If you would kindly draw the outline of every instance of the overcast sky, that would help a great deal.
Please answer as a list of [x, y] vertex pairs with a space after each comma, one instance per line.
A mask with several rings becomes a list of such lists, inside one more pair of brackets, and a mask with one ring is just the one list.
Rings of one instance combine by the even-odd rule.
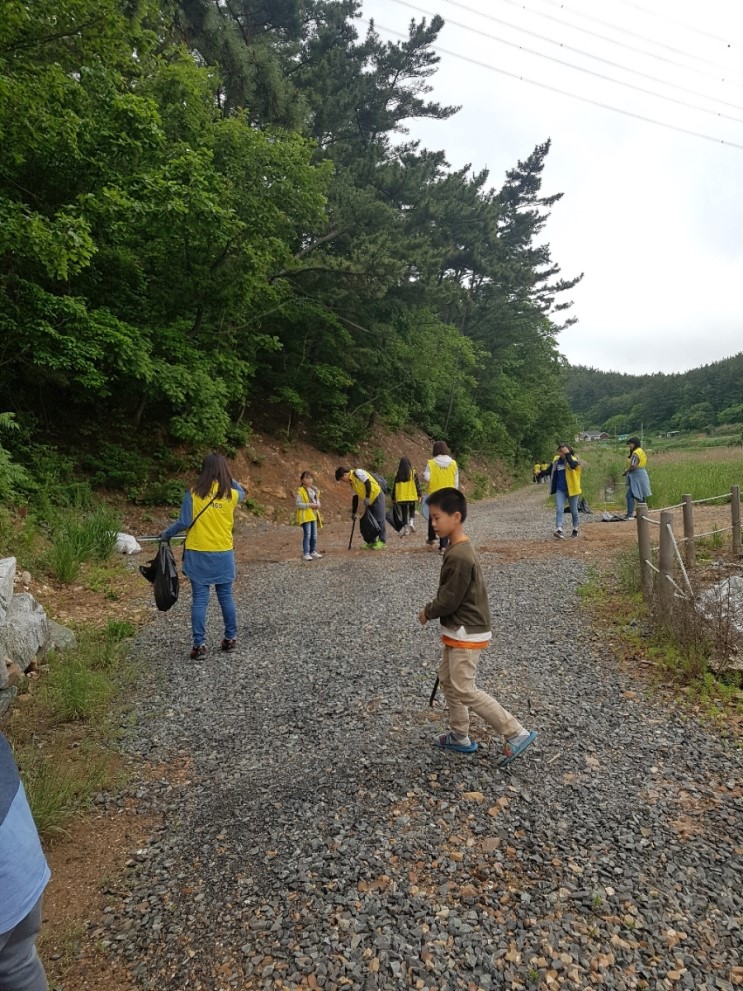
[[[382, 38], [394, 38], [384, 28], [406, 33], [410, 19], [438, 13], [447, 21], [436, 46], [453, 54], [442, 54], [431, 99], [463, 108], [449, 121], [413, 122], [410, 132], [428, 147], [445, 150], [452, 167], [489, 168], [493, 186], [500, 187], [506, 171], [548, 137], [553, 140], [544, 175], [543, 192], [566, 194], [554, 208], [544, 236], [565, 278], [584, 272], [584, 281], [571, 292], [578, 323], [561, 334], [558, 346], [572, 363], [629, 372], [682, 371], [743, 351], [743, 1], [735, 0], [615, 0], [410, 0], [364, 0], [364, 17], [373, 17]], [[581, 102], [468, 62], [457, 55], [653, 120], [712, 137], [709, 141]], [[629, 84], [621, 86], [507, 45], [504, 40]], [[713, 112], [706, 112], [633, 90], [633, 85]]]

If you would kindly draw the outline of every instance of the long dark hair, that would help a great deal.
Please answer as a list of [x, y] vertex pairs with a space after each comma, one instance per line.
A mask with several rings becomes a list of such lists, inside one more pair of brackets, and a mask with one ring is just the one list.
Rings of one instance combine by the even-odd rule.
[[404, 483], [411, 480], [412, 466], [410, 460], [406, 457], [402, 457], [400, 461], [395, 479], [395, 482]]
[[214, 482], [218, 482], [218, 486], [215, 498], [231, 500], [232, 496], [232, 474], [226, 459], [221, 454], [213, 453], [206, 456], [202, 464], [201, 473], [190, 491], [203, 499], [210, 495]]

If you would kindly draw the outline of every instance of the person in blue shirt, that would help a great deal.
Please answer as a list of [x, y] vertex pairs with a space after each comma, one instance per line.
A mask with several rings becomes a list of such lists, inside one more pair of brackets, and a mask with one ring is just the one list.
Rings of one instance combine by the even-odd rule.
[[178, 520], [158, 535], [160, 540], [167, 540], [185, 530], [186, 536], [182, 572], [189, 578], [192, 588], [192, 660], [206, 657], [206, 615], [211, 585], [214, 585], [224, 622], [224, 637], [221, 644], [222, 651], [233, 651], [237, 645], [237, 617], [232, 588], [235, 577], [235, 564], [233, 544], [234, 513], [238, 505], [246, 496], [243, 487], [233, 479], [226, 458], [216, 453], [205, 457], [200, 475], [194, 484], [184, 495]]
[[11, 749], [4, 735], [0, 732], [0, 991], [49, 991], [44, 969], [36, 949], [35, 941], [40, 929], [42, 895], [50, 877], [50, 873]]
[[551, 483], [550, 494], [555, 496], [556, 514], [556, 528], [553, 535], [559, 539], [564, 539], [563, 524], [565, 506], [569, 506], [572, 522], [572, 537], [577, 538], [579, 534], [578, 500], [582, 493], [581, 486], [581, 477], [582, 467], [573, 450], [567, 443], [561, 442], [557, 448], [557, 453], [550, 467]]

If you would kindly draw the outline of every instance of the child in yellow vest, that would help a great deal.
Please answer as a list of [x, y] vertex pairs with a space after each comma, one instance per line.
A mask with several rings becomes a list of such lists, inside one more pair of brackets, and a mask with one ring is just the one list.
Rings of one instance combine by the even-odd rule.
[[316, 549], [318, 523], [321, 525], [319, 492], [314, 486], [314, 479], [311, 471], [303, 471], [300, 477], [300, 486], [295, 496], [296, 514], [296, 520], [303, 530], [303, 560], [310, 562], [323, 557]]
[[374, 474], [361, 468], [352, 469], [344, 466], [338, 466], [335, 473], [336, 482], [344, 482], [349, 483], [353, 491], [352, 504], [352, 519], [356, 518], [361, 503], [364, 508], [364, 512], [368, 511], [376, 522], [378, 533], [376, 540], [372, 543], [366, 543], [367, 549], [381, 550], [386, 548], [386, 531], [385, 496]]
[[400, 535], [405, 536], [411, 532], [415, 532], [414, 518], [416, 505], [421, 493], [417, 475], [408, 458], [403, 457], [400, 461], [396, 476], [393, 485], [393, 503], [399, 506], [401, 514], [403, 525]]
[[[457, 463], [449, 454], [448, 445], [443, 441], [436, 441], [433, 446], [433, 457], [428, 461], [423, 473], [423, 479], [427, 486], [428, 497], [440, 489], [450, 487], [459, 489], [459, 471]], [[430, 548], [436, 545], [436, 535], [429, 518], [427, 544]], [[439, 538], [439, 551], [443, 554], [448, 544], [448, 536]]]

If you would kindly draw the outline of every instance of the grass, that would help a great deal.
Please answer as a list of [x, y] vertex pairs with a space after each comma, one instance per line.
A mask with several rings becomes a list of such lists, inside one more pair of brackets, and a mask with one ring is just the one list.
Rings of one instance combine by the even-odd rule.
[[51, 511], [45, 522], [49, 533], [49, 546], [44, 559], [47, 569], [59, 582], [70, 583], [78, 578], [82, 564], [87, 561], [102, 562], [109, 557], [113, 550], [121, 521], [120, 514], [104, 503], [100, 503], [91, 510], [72, 508]]
[[99, 756], [86, 755], [86, 759], [73, 769], [60, 767], [59, 761], [39, 747], [31, 745], [17, 751], [16, 756], [21, 772], [28, 801], [38, 830], [42, 837], [48, 838], [66, 833], [66, 828], [74, 817], [90, 805], [92, 796], [110, 783], [110, 770], [106, 761]]

